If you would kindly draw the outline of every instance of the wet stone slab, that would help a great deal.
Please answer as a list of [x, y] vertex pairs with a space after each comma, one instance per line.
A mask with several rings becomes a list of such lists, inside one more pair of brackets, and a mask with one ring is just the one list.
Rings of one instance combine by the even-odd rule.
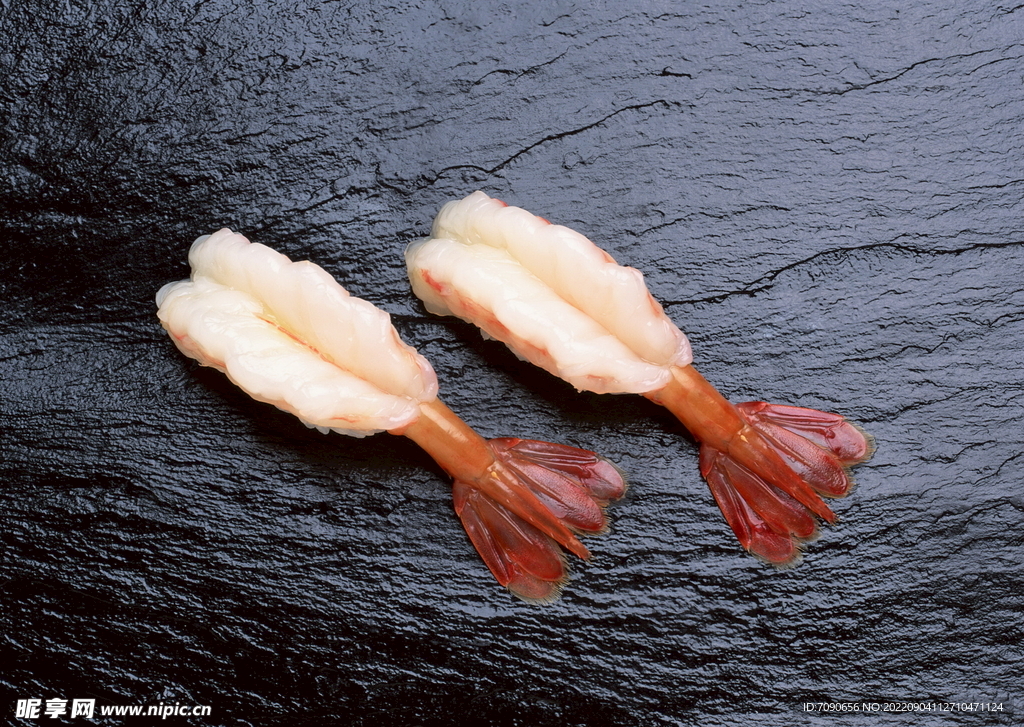
[[[4, 711], [29, 698], [97, 699], [96, 725], [101, 705], [209, 704], [213, 712], [188, 724], [746, 725], [751, 723], [981, 725], [1019, 722], [1022, 627], [1024, 350], [1024, 9], [1011, 3], [741, 4], [681, 7], [649, 2], [612, 10], [575, 4], [425, 3], [403, 9], [368, 3], [153, 2], [0, 6], [0, 285], [6, 313], [0, 325], [0, 506], [4, 515], [0, 663]], [[631, 488], [557, 604], [521, 604], [493, 583], [453, 515], [447, 477], [412, 443], [386, 434], [363, 440], [320, 435], [180, 356], [157, 323], [152, 295], [164, 283], [186, 276], [190, 241], [224, 226], [328, 270], [352, 292], [386, 309], [404, 337], [435, 364], [445, 402], [483, 434], [559, 441], [600, 451], [628, 470]], [[778, 572], [744, 555], [727, 529], [698, 473], [695, 444], [666, 412], [640, 398], [580, 394], [458, 322], [429, 316], [409, 291], [401, 250], [426, 232], [439, 205], [477, 189], [579, 230], [645, 275], [651, 290], [693, 341], [698, 368], [732, 400], [763, 399], [842, 412], [873, 433], [879, 448], [799, 568]], [[1002, 703], [1003, 712], [804, 713], [805, 703]]]

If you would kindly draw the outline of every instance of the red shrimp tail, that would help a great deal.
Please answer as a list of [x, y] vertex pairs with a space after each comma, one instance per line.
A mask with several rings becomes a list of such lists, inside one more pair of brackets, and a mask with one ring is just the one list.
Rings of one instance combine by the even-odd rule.
[[533, 601], [548, 601], [556, 599], [568, 577], [565, 558], [559, 544], [525, 520], [500, 505], [469, 483], [457, 480], [453, 484], [454, 507], [473, 545], [497, 581], [522, 599]]
[[691, 366], [671, 367], [672, 378], [665, 387], [645, 395], [673, 412], [701, 444], [701, 470], [726, 519], [742, 545], [754, 555], [781, 567], [797, 563], [801, 544], [817, 536], [816, 518], [833, 524], [838, 518], [822, 498], [842, 497], [850, 491], [853, 483], [847, 468], [868, 459], [873, 451], [871, 437], [839, 415], [796, 407], [755, 402], [732, 405]]
[[603, 509], [612, 501], [622, 497], [627, 487], [624, 473], [608, 460], [590, 451], [569, 446], [540, 441], [511, 438], [489, 439], [489, 444], [496, 459], [513, 471], [524, 485], [560, 520], [572, 530], [584, 533], [601, 533], [607, 528], [607, 522]]
[[[574, 538], [562, 543], [550, 535], [552, 529], [545, 521], [552, 516], [571, 533], [590, 534], [600, 533], [608, 529], [604, 506], [625, 494], [626, 482], [621, 471], [605, 459], [589, 451], [568, 446], [530, 440], [499, 438], [487, 442], [496, 461], [492, 474], [501, 482], [499, 490], [491, 484], [462, 480], [455, 480], [453, 492], [455, 508], [472, 543], [496, 579], [516, 595], [528, 601], [548, 601], [556, 599], [569, 576], [562, 545], [585, 559], [590, 553]], [[500, 501], [494, 493], [512, 491], [520, 500], [537, 502], [547, 511], [543, 519], [519, 514]]]
[[[776, 448], [787, 458], [801, 458], [807, 467], [821, 470], [825, 465], [814, 465], [820, 458], [819, 451], [823, 451], [845, 468], [867, 461], [874, 452], [874, 439], [858, 426], [840, 415], [807, 408], [761, 402], [745, 402], [736, 405], [745, 419], [775, 443]], [[826, 496], [839, 497], [849, 493], [851, 481], [844, 490], [840, 482], [831, 487], [824, 478], [808, 482], [815, 489]]]
[[701, 449], [701, 471], [728, 523], [744, 548], [759, 558], [781, 567], [793, 565], [799, 561], [801, 544], [818, 536], [815, 515], [830, 523], [837, 519], [821, 498], [841, 498], [851, 491], [853, 484], [848, 468], [869, 458], [873, 450], [871, 437], [839, 415], [804, 408], [760, 402], [746, 402], [736, 405], [739, 416], [761, 436], [745, 438], [743, 446], [734, 441], [728, 454], [705, 443]]

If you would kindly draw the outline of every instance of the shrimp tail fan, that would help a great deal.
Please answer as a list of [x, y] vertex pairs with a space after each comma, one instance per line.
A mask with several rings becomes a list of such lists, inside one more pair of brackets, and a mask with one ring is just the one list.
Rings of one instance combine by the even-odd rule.
[[[604, 506], [625, 494], [626, 483], [623, 473], [607, 460], [592, 452], [565, 445], [512, 438], [498, 438], [487, 442], [496, 460], [495, 476], [505, 480], [514, 488], [525, 487], [539, 503], [572, 532], [583, 534], [601, 533], [607, 529]], [[526, 601], [550, 601], [557, 597], [568, 576], [563, 550], [555, 539], [470, 482], [456, 479], [453, 486], [454, 506], [472, 543], [496, 579], [513, 593]], [[585, 558], [590, 555], [584, 546], [572, 547], [575, 554]]]
[[[780, 567], [795, 565], [800, 559], [800, 545], [817, 537], [816, 515], [829, 523], [837, 519], [821, 498], [838, 498], [848, 494], [854, 485], [848, 468], [869, 459], [874, 449], [870, 436], [840, 415], [804, 408], [760, 402], [746, 402], [735, 405], [740, 415], [760, 436], [758, 447], [766, 447], [772, 451], [765, 457], [737, 457], [702, 443], [700, 454], [700, 470], [729, 525], [744, 548], [759, 558]], [[787, 486], [791, 481], [805, 485], [798, 488]]]

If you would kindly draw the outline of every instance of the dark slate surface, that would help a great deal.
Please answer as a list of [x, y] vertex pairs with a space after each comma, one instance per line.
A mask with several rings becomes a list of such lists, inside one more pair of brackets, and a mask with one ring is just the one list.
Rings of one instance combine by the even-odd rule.
[[[475, 725], [1020, 724], [1024, 603], [1021, 482], [1024, 405], [1024, 8], [1015, 2], [753, 3], [644, 3], [604, 11], [568, 2], [383, 4], [300, 0], [249, 7], [225, 0], [38, 3], [0, 2], [0, 166], [4, 315], [0, 325], [0, 424], [3, 561], [0, 669], [5, 714], [22, 698], [97, 698], [98, 705], [211, 704], [207, 725]], [[152, 298], [159, 285], [185, 276], [191, 239], [223, 226], [325, 267], [353, 292], [389, 310], [403, 335], [435, 363], [445, 400], [486, 436], [515, 435], [567, 442], [601, 451], [629, 470], [632, 488], [557, 605], [529, 607], [494, 586], [454, 518], [445, 477], [414, 445], [386, 434], [362, 441], [320, 436], [181, 357], [157, 325]], [[700, 369], [734, 399], [759, 398], [843, 411], [876, 435], [878, 454], [858, 471], [858, 487], [798, 569], [778, 573], [739, 552], [698, 476], [695, 446], [663, 411], [639, 398], [580, 395], [459, 323], [428, 317], [408, 289], [400, 250], [425, 232], [440, 203], [480, 189], [582, 231], [647, 276], [651, 289], [692, 338]], [[803, 714], [803, 703], [816, 702], [1002, 702], [1003, 713]]]

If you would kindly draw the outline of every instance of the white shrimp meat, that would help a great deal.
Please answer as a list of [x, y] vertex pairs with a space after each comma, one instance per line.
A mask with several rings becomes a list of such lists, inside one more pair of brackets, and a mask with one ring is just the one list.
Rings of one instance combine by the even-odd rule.
[[518, 356], [545, 369], [580, 389], [600, 393], [644, 393], [665, 387], [671, 376], [670, 367], [688, 365], [692, 360], [689, 342], [649, 293], [639, 270], [618, 265], [609, 255], [579, 233], [477, 192], [462, 200], [446, 203], [435, 219], [430, 238], [410, 245], [405, 254], [412, 288], [431, 313], [457, 316], [480, 327], [486, 334], [507, 344]]
[[219, 369], [251, 396], [294, 414], [310, 426], [356, 436], [403, 427], [417, 420], [421, 404], [437, 398], [437, 379], [429, 362], [399, 338], [387, 313], [345, 291], [325, 270], [310, 262], [291, 262], [286, 256], [224, 228], [214, 234], [197, 239], [190, 250], [191, 279], [165, 285], [157, 294], [158, 316], [180, 351], [204, 364]]

